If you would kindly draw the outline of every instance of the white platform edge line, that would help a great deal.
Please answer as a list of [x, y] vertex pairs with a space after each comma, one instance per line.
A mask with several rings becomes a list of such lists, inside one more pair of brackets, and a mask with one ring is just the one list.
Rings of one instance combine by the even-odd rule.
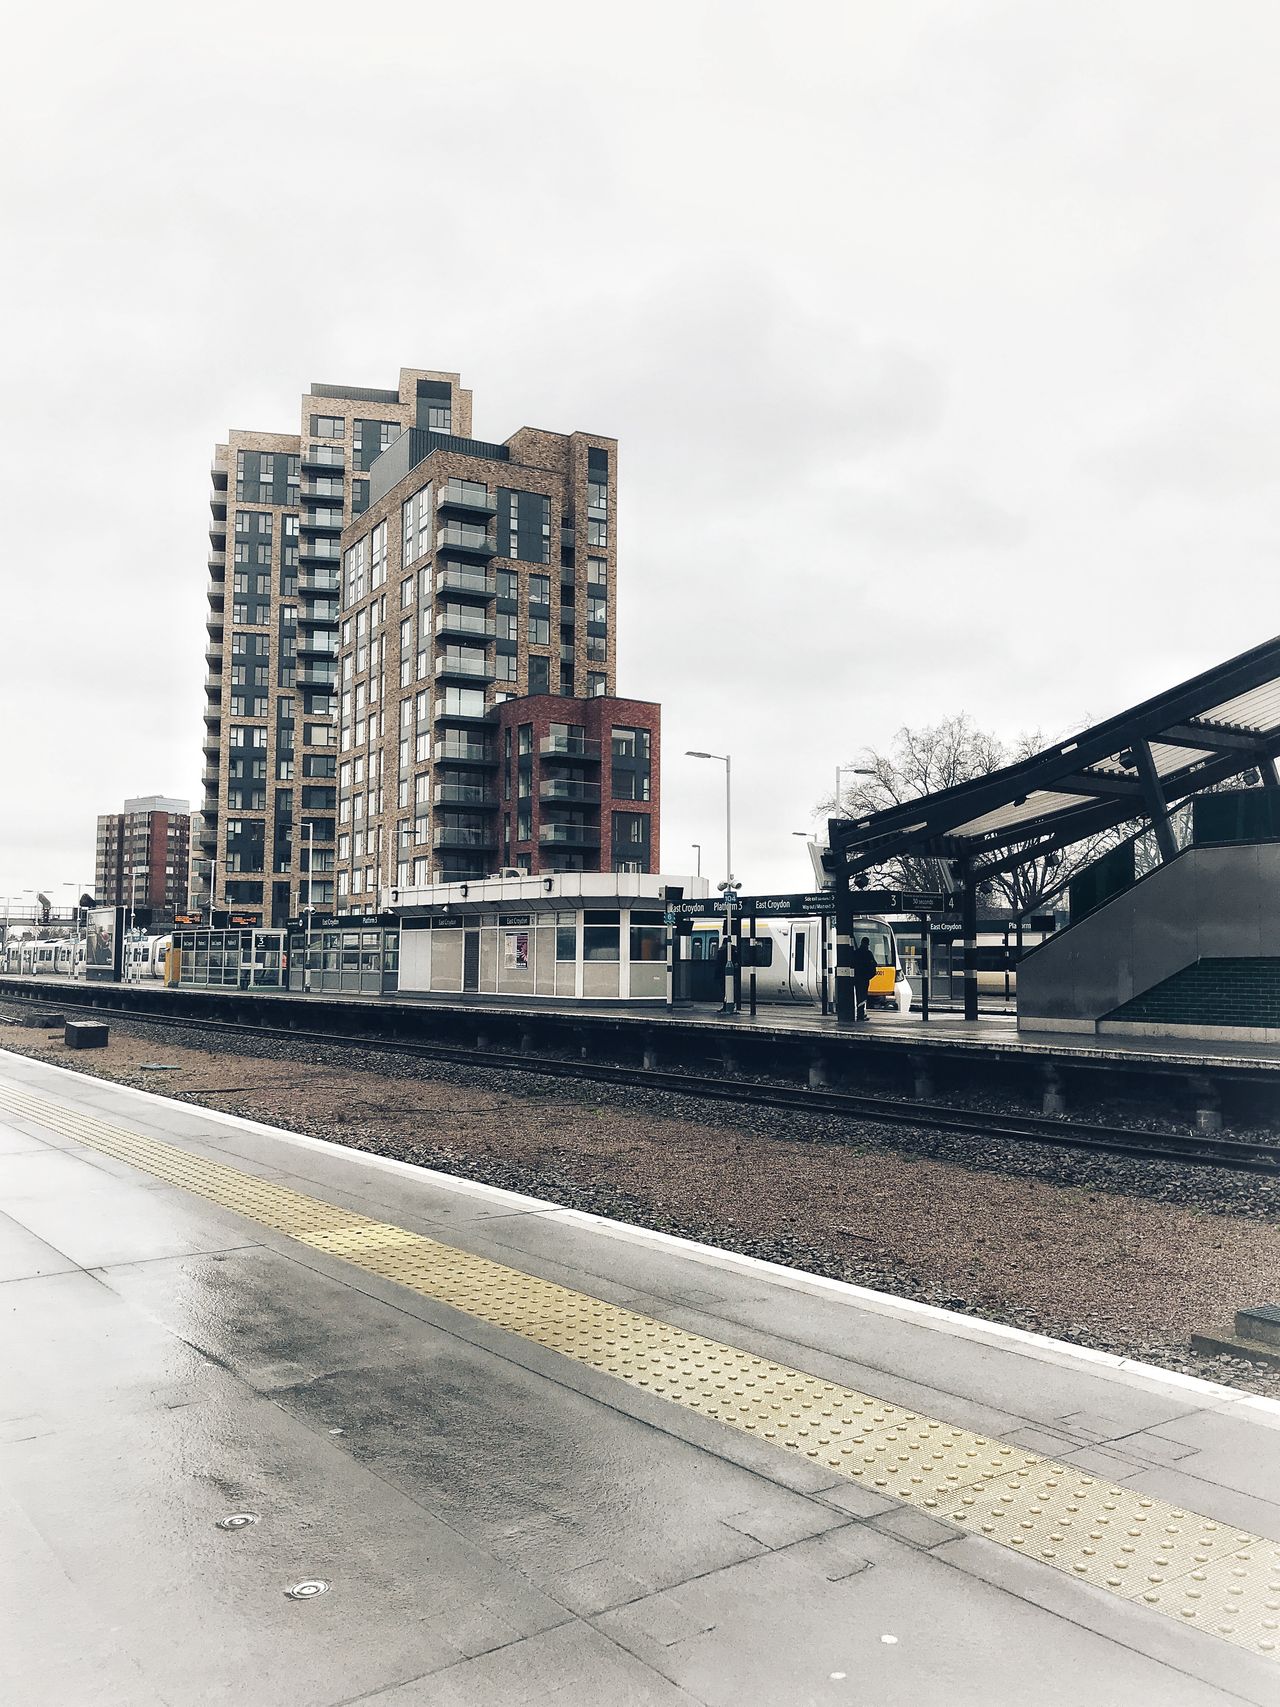
[[428, 1181], [438, 1187], [522, 1207], [547, 1219], [562, 1219], [629, 1242], [659, 1246], [708, 1265], [755, 1273], [795, 1290], [834, 1294], [880, 1314], [908, 1319], [954, 1337], [1020, 1350], [1039, 1361], [1090, 1365], [1090, 1373], [1132, 1384], [1173, 1388], [1212, 1403], [1214, 1408], [1250, 1409], [1280, 1427], [1280, 1400], [1245, 1392], [1191, 1376], [1003, 1324], [793, 1268], [666, 1233], [574, 1209], [395, 1158], [383, 1156], [165, 1096], [33, 1057], [0, 1049], [0, 1058], [71, 1077], [153, 1104], [208, 1118], [230, 1128], [245, 1130], [359, 1164], [367, 1164]]

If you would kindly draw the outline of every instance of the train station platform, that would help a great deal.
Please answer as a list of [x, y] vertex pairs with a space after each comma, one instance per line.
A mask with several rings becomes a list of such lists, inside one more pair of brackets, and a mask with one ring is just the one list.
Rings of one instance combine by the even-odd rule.
[[0, 1648], [0, 1699], [9, 1707], [449, 1707], [557, 1702], [564, 1707], [766, 1707], [1008, 1704], [1182, 1707], [1275, 1700], [1280, 1683], [1280, 1404], [580, 1213], [0, 1053], [0, 1492], [8, 1633]]

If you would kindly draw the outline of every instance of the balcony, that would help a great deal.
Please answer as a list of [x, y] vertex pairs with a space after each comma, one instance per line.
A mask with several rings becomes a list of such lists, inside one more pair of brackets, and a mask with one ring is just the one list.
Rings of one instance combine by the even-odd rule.
[[539, 797], [542, 802], [552, 802], [598, 804], [601, 797], [600, 784], [554, 778], [540, 782]]
[[487, 598], [494, 597], [496, 584], [493, 572], [461, 565], [450, 565], [437, 571], [435, 583], [437, 593], [451, 593]]
[[332, 665], [320, 664], [308, 666], [300, 666], [296, 672], [295, 685], [301, 688], [333, 689], [336, 684], [336, 661]]
[[222, 490], [216, 490], [211, 494], [209, 502], [212, 516], [225, 524], [227, 509], [227, 499], [225, 486]]
[[205, 768], [202, 774], [202, 785], [206, 791], [212, 790], [216, 794], [218, 786], [220, 773], [218, 765]]
[[321, 501], [334, 503], [340, 507], [345, 503], [345, 485], [342, 478], [325, 477], [314, 479], [301, 485], [300, 496], [302, 500], [313, 502]]
[[318, 594], [334, 594], [340, 591], [341, 579], [338, 569], [317, 565], [310, 565], [305, 572], [299, 574], [298, 589], [299, 595]]
[[497, 848], [496, 828], [491, 827], [436, 827], [432, 833], [432, 847], [437, 848], [487, 850]]
[[338, 651], [336, 636], [330, 630], [309, 630], [305, 632], [300, 631], [295, 643], [295, 653], [300, 660], [304, 656], [314, 659], [327, 659], [337, 663]]
[[339, 606], [336, 600], [317, 599], [308, 604], [301, 604], [297, 611], [296, 621], [298, 626], [316, 627], [326, 625], [336, 630], [339, 618]]
[[433, 801], [436, 806], [457, 806], [480, 810], [490, 810], [498, 806], [497, 798], [485, 784], [440, 783], [433, 789]]
[[304, 449], [300, 458], [300, 470], [309, 472], [332, 473], [334, 469], [341, 471], [345, 469], [345, 451], [342, 445], [311, 444]]
[[207, 599], [211, 610], [221, 614], [224, 610], [225, 588], [222, 582], [210, 581], [206, 590]]
[[204, 655], [209, 668], [207, 685], [221, 687], [222, 668], [224, 655], [220, 641], [216, 643], [212, 642], [206, 647]]
[[220, 673], [211, 673], [206, 676], [204, 684], [206, 697], [210, 699], [216, 711], [220, 713], [221, 705], [222, 679]]
[[208, 531], [212, 543], [215, 549], [225, 551], [227, 530], [224, 511], [223, 517], [211, 519]]
[[434, 743], [433, 758], [436, 763], [491, 766], [497, 762], [496, 751], [486, 743], [454, 740], [442, 740]]
[[489, 639], [494, 637], [496, 625], [494, 619], [485, 616], [478, 610], [464, 607], [444, 610], [436, 618], [434, 631], [437, 636], [452, 635]]
[[215, 732], [206, 737], [202, 745], [202, 751], [205, 755], [214, 756], [220, 754], [220, 740]]
[[340, 561], [340, 553], [338, 545], [329, 538], [317, 537], [299, 545], [298, 570], [310, 567], [336, 567]]
[[483, 528], [458, 522], [446, 524], [437, 531], [435, 545], [436, 550], [482, 557], [491, 557], [496, 554], [497, 549], [495, 537]]
[[492, 682], [495, 678], [495, 666], [493, 661], [483, 658], [475, 658], [455, 652], [446, 652], [435, 656], [435, 673], [438, 680], [453, 679], [484, 683]]
[[228, 484], [228, 465], [225, 458], [220, 458], [215, 454], [210, 466], [210, 474], [211, 482], [215, 490], [226, 491]]
[[601, 841], [598, 827], [574, 824], [542, 824], [539, 828], [538, 844], [546, 846], [562, 846], [582, 848], [597, 847]]
[[222, 610], [210, 610], [206, 616], [205, 625], [206, 629], [211, 635], [216, 634], [220, 639], [224, 626], [224, 615]]
[[450, 479], [436, 497], [437, 514], [455, 513], [460, 515], [494, 517], [497, 512], [497, 498], [487, 488], [473, 482], [461, 483]]
[[211, 550], [208, 559], [208, 566], [212, 579], [220, 583], [225, 580], [226, 558], [225, 550]]
[[568, 736], [553, 735], [543, 738], [539, 744], [539, 753], [544, 758], [571, 760], [578, 763], [600, 763], [601, 745], [598, 740]]
[[345, 523], [340, 506], [335, 515], [331, 507], [323, 512], [302, 513], [299, 523], [300, 533], [340, 534]]
[[446, 695], [438, 695], [435, 700], [433, 710], [433, 718], [438, 721], [469, 723], [483, 723], [487, 721], [488, 708], [477, 710], [468, 710], [450, 707]]

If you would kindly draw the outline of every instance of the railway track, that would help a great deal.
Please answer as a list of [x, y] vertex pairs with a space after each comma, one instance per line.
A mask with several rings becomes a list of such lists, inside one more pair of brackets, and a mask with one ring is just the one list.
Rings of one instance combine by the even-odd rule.
[[[1011, 1141], [1205, 1165], [1266, 1174], [1280, 1174], [1280, 1143], [1233, 1138], [1228, 1135], [1116, 1127], [1029, 1115], [974, 1110], [952, 1105], [867, 1094], [664, 1070], [507, 1050], [479, 1049], [430, 1040], [409, 1040], [157, 1014], [151, 1010], [112, 1008], [105, 1016], [172, 1030], [382, 1051], [412, 1058], [446, 1061], [491, 1071], [503, 1068], [552, 1077], [660, 1091], [729, 1104], [776, 1108], [794, 1113], [888, 1122], [975, 1137], [998, 1137]], [[50, 1006], [32, 998], [5, 993], [4, 1001], [31, 1007]]]

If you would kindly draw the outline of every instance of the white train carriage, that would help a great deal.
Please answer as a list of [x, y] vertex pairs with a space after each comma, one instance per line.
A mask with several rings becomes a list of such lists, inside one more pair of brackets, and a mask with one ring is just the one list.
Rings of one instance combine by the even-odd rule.
[[126, 941], [124, 953], [124, 976], [126, 981], [163, 980], [166, 974], [168, 952], [172, 945], [172, 935], [141, 935]]
[[[748, 978], [754, 961], [757, 1003], [814, 1005], [821, 1001], [823, 926], [820, 917], [788, 919], [772, 918], [757, 921], [753, 948], [750, 921], [742, 923], [743, 977]], [[866, 937], [879, 967], [869, 991], [869, 1006], [909, 1013], [914, 992], [905, 974], [897, 937], [891, 924], [880, 918], [855, 919], [853, 933], [856, 944]], [[695, 962], [714, 960], [722, 931], [721, 922], [711, 919], [696, 921], [688, 953]], [[834, 944], [833, 924], [827, 920], [827, 941]]]

